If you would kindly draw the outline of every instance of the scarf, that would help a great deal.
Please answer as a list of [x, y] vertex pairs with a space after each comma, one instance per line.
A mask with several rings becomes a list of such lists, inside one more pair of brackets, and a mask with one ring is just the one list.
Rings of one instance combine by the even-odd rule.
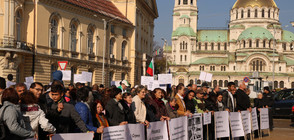
[[102, 114], [101, 116], [98, 114], [96, 114], [96, 117], [97, 119], [100, 124], [100, 126], [109, 127], [109, 125], [107, 120]]
[[160, 99], [154, 99], [157, 105], [161, 108], [163, 105], [164, 107], [164, 102]]

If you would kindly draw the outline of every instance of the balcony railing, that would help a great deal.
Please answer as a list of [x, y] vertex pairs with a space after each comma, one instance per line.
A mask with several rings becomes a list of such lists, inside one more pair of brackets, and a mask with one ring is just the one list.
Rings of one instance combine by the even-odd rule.
[[20, 41], [9, 39], [0, 39], [0, 48], [4, 48], [13, 49], [20, 50], [24, 51], [33, 52], [33, 44], [28, 43], [26, 42]]

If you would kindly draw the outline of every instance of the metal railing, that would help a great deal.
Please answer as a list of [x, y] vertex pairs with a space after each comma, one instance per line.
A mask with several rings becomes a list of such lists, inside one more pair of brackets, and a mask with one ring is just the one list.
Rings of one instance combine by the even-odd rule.
[[10, 39], [0, 39], [0, 48], [18, 49], [21, 50], [33, 52], [33, 44], [21, 41], [14, 40]]

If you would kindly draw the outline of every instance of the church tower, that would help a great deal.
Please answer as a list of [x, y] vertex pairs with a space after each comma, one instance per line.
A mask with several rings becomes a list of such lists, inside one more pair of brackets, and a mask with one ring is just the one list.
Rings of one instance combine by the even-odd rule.
[[191, 52], [196, 50], [196, 43], [197, 29], [198, 13], [197, 4], [197, 0], [175, 0], [175, 4], [173, 14], [173, 23], [172, 44], [172, 53], [173, 63], [178, 64], [183, 64], [183, 65], [192, 63], [191, 62]]

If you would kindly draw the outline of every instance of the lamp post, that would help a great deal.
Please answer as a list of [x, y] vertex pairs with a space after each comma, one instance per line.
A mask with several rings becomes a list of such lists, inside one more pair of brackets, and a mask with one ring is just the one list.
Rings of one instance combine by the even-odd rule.
[[272, 71], [273, 69], [273, 75], [272, 73], [273, 78], [272, 82], [273, 90], [274, 88], [275, 74], [275, 63], [274, 58], [275, 60], [275, 55], [276, 41], [275, 34], [276, 36], [276, 29], [274, 25], [275, 24], [272, 24], [274, 31], [274, 37], [273, 52], [273, 61], [272, 59], [273, 67]]
[[[161, 38], [164, 42], [164, 49], [166, 49], [167, 45], [167, 40], [163, 38]], [[168, 73], [167, 66], [167, 54], [165, 54], [166, 62], [166, 73]]]
[[104, 19], [102, 19], [104, 24], [104, 35], [103, 50], [103, 57], [102, 72], [102, 84], [105, 85], [105, 58], [106, 44], [106, 33], [107, 23], [109, 23], [114, 20], [118, 18], [116, 17], [112, 19], [108, 21], [107, 21]]

